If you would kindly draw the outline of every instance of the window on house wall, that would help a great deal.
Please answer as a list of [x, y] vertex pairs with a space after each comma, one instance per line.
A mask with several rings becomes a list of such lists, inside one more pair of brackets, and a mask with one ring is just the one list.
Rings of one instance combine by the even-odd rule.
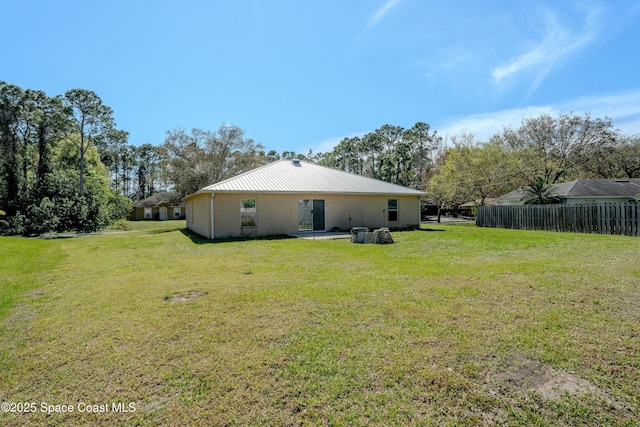
[[246, 199], [241, 199], [240, 214], [241, 212], [241, 226], [256, 226], [257, 222], [256, 198], [248, 198]]
[[152, 208], [146, 208], [145, 206], [144, 211], [144, 219], [152, 219]]
[[181, 208], [179, 207], [174, 207], [173, 212], [174, 210], [174, 219], [180, 219], [181, 215]]
[[396, 199], [388, 199], [388, 221], [391, 222], [397, 222], [398, 220], [398, 200]]

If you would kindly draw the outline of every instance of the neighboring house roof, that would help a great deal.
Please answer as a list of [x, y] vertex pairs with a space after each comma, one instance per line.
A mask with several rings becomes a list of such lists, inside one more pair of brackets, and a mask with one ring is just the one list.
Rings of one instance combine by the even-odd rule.
[[518, 204], [522, 202], [526, 195], [525, 189], [518, 189], [513, 191], [512, 191], [501, 196], [496, 199], [498, 205], [513, 204]]
[[613, 180], [603, 179], [581, 179], [570, 182], [557, 184], [554, 187], [557, 196], [569, 198], [574, 197], [629, 197], [631, 198], [640, 192], [640, 179]]
[[222, 192], [229, 193], [243, 192], [260, 193], [320, 193], [374, 195], [405, 195], [422, 196], [427, 193], [382, 181], [301, 161], [281, 160], [260, 167], [231, 178], [203, 188], [193, 195], [207, 192], [214, 193]]
[[[166, 205], [168, 201], [178, 198], [178, 192], [160, 192], [139, 201], [133, 205], [134, 208], [157, 207], [164, 205]], [[185, 205], [184, 201], [180, 201], [180, 202], [177, 206], [183, 206]]]
[[[580, 179], [564, 183], [557, 183], [553, 185], [554, 190], [553, 195], [562, 199], [571, 199], [626, 198], [633, 199], [636, 194], [640, 193], [640, 179]], [[521, 202], [527, 194], [525, 189], [518, 189], [504, 195], [497, 199], [499, 204], [508, 204]]]

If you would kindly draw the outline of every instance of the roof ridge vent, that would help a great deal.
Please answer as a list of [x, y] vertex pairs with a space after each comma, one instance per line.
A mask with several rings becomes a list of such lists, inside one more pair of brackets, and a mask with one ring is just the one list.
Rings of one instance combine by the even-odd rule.
[[300, 166], [300, 160], [298, 159], [292, 159], [292, 163], [297, 166]]

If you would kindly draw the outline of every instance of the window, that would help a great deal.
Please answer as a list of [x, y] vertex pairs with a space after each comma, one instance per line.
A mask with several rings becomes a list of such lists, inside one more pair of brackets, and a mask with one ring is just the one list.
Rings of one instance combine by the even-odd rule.
[[145, 206], [144, 211], [144, 219], [152, 219], [152, 208], [146, 208]]
[[388, 199], [388, 221], [391, 222], [397, 222], [398, 220], [398, 200], [396, 199]]
[[241, 219], [241, 226], [256, 226], [256, 218], [257, 214], [256, 205], [256, 201], [255, 197], [250, 199], [241, 199], [240, 207]]
[[179, 207], [174, 207], [173, 211], [174, 213], [174, 219], [180, 219], [182, 215], [181, 214], [181, 208]]

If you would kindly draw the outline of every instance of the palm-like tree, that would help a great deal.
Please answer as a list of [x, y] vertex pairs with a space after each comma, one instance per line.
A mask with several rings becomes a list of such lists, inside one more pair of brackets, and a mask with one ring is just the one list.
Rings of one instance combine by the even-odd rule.
[[538, 181], [529, 184], [525, 190], [524, 204], [549, 204], [560, 203], [560, 199], [553, 194], [554, 190], [553, 185], [540, 178]]

